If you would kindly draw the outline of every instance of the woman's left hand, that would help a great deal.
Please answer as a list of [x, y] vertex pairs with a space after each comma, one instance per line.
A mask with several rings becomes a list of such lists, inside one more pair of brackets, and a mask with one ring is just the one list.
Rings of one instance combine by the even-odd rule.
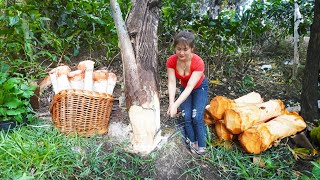
[[178, 107], [174, 104], [171, 104], [168, 109], [167, 114], [171, 116], [169, 117], [175, 117], [177, 115], [177, 111]]

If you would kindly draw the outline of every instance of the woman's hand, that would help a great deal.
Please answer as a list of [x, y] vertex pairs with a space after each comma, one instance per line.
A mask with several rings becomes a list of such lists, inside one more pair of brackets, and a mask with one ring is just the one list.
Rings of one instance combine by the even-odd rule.
[[167, 114], [171, 116], [169, 117], [175, 117], [177, 114], [177, 110], [178, 108], [175, 104], [175, 103], [171, 104], [170, 104], [167, 111]]

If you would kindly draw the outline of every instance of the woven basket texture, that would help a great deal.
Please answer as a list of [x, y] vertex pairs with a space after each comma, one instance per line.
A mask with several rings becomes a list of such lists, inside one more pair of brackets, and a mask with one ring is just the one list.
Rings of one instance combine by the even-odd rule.
[[100, 93], [92, 91], [69, 89], [71, 90], [64, 90], [55, 95], [51, 104], [50, 111], [52, 116], [52, 120], [54, 124], [62, 133], [69, 134], [77, 134], [89, 137], [95, 134], [99, 134], [99, 135], [107, 133], [108, 129], [108, 124], [113, 103], [114, 99], [112, 95], [104, 93]]

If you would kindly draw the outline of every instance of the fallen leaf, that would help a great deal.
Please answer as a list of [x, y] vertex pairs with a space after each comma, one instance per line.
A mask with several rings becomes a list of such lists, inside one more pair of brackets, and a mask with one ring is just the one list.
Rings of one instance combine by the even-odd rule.
[[265, 168], [266, 166], [265, 161], [260, 157], [253, 157], [253, 164], [257, 165], [262, 168]]
[[211, 79], [210, 84], [216, 85], [220, 85], [221, 84], [220, 80], [212, 80]]

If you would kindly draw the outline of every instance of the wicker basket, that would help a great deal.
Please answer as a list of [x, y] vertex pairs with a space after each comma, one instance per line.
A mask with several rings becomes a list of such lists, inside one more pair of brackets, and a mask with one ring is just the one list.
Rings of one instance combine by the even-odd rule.
[[58, 129], [62, 132], [66, 134], [75, 134], [75, 133], [89, 137], [95, 134], [99, 134], [99, 135], [107, 133], [108, 129], [108, 124], [113, 103], [114, 99], [112, 95], [104, 93], [100, 93], [92, 91], [80, 90], [76, 90], [72, 89], [70, 90], [64, 90], [55, 95], [52, 102], [50, 109], [52, 116], [53, 122]]

